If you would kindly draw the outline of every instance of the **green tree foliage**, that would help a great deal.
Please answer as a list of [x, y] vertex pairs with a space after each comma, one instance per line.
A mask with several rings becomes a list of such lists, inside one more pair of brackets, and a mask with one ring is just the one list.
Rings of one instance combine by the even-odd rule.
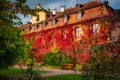
[[37, 12], [41, 10], [45, 10], [43, 9], [30, 9], [30, 8], [27, 4], [26, 6], [26, 1], [28, 0], [16, 0], [13, 2], [10, 1], [12, 0], [0, 0], [0, 25], [4, 25], [2, 24], [8, 25], [9, 22], [9, 25], [13, 25], [11, 26], [16, 25], [22, 24], [21, 21], [21, 20], [18, 16], [18, 14], [21, 14], [25, 16], [25, 17], [29, 15], [27, 14], [36, 15], [36, 11]]
[[27, 49], [29, 49], [25, 44], [23, 39], [20, 33], [21, 33], [21, 30], [20, 29], [16, 27], [14, 27], [19, 25], [22, 24], [21, 20], [18, 16], [18, 14], [23, 14], [25, 16], [30, 15], [28, 14], [36, 15], [35, 12], [40, 10], [36, 9], [37, 10], [31, 9], [30, 10], [29, 6], [25, 4], [27, 0], [14, 0], [14, 2], [13, 2], [10, 0], [0, 0], [0, 68], [6, 68], [15, 63], [20, 55], [26, 53]]
[[11, 65], [15, 62], [16, 62], [16, 58], [25, 52], [23, 50], [24, 45], [22, 37], [20, 34], [21, 31], [17, 28], [13, 28], [12, 26], [4, 26], [0, 25], [0, 61], [1, 65], [0, 63], [0, 68], [5, 68]]

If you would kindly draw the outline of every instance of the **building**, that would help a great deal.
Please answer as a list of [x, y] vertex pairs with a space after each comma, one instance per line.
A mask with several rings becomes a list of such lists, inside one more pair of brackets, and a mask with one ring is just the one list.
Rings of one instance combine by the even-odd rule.
[[116, 15], [118, 19], [115, 23], [115, 24], [111, 31], [111, 35], [114, 42], [120, 43], [120, 9], [116, 9], [118, 10], [115, 10]]
[[[37, 50], [34, 56], [38, 58], [38, 60], [41, 60], [41, 56], [42, 56], [52, 48], [52, 47], [57, 46], [59, 49], [63, 51], [67, 51], [70, 55], [74, 57], [74, 56], [72, 53], [74, 48], [77, 48], [77, 42], [78, 42], [82, 40], [89, 45], [96, 44], [95, 42], [97, 41], [97, 44], [103, 44], [110, 41], [111, 39], [111, 30], [115, 23], [115, 22], [111, 21], [117, 19], [114, 9], [112, 8], [108, 5], [108, 1], [102, 2], [95, 0], [93, 0], [84, 4], [76, 4], [74, 7], [68, 8], [66, 10], [65, 6], [61, 6], [61, 9], [58, 13], [56, 9], [55, 9], [52, 11], [49, 10], [45, 11], [41, 11], [37, 13], [38, 15], [36, 16], [32, 16], [31, 21], [24, 25], [20, 27], [23, 31], [25, 31], [24, 35], [23, 35], [25, 39], [29, 40], [32, 37], [34, 37], [34, 40], [33, 47], [38, 49]], [[36, 8], [42, 8], [39, 3], [38, 5], [37, 3]], [[93, 38], [91, 42], [91, 36], [95, 35], [96, 37], [94, 40]], [[107, 19], [111, 19], [112, 20], [110, 21]], [[106, 33], [110, 35], [105, 35]], [[87, 54], [87, 51], [86, 52]]]

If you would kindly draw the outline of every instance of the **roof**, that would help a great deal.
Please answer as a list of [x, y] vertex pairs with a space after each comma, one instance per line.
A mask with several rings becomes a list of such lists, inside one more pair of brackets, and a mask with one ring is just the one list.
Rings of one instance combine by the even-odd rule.
[[[81, 7], [79, 8], [76, 6], [69, 8], [65, 9], [65, 11], [63, 12], [57, 12], [54, 16], [50, 16], [52, 15], [52, 12], [47, 12], [47, 16], [48, 15], [46, 20], [45, 21], [47, 22], [53, 19], [54, 17], [56, 19], [61, 17], [65, 15], [69, 15], [75, 13], [79, 11], [82, 11], [83, 13], [83, 15], [81, 19], [79, 20], [81, 21], [95, 19], [102, 16], [102, 15], [106, 16], [115, 16], [115, 14], [112, 8], [108, 6], [108, 2], [106, 0], [105, 2], [95, 1], [97, 0], [93, 1], [95, 0], [88, 2], [84, 4], [79, 4], [83, 6], [79, 6]], [[38, 24], [39, 23], [39, 24], [43, 22], [44, 21], [40, 22], [34, 24]], [[104, 6], [104, 7], [101, 6], [105, 5]], [[101, 9], [102, 11], [100, 11]], [[102, 14], [100, 13], [102, 12]]]
[[[52, 19], [53, 18], [57, 18], [62, 17], [62, 16], [71, 14], [79, 11], [83, 11], [84, 12], [85, 10], [89, 10], [89, 9], [97, 7], [103, 5], [107, 5], [107, 4], [106, 0], [105, 2], [95, 1], [92, 1], [88, 2], [82, 5], [82, 6], [79, 10], [76, 6], [69, 8], [65, 9], [65, 11], [63, 12], [57, 12], [56, 15], [52, 16], [52, 17], [48, 17], [45, 21], [48, 21]], [[83, 17], [81, 20], [83, 20], [95, 18], [100, 16], [101, 15], [100, 11], [97, 11], [101, 8], [96, 8], [98, 9], [95, 9], [91, 11], [84, 13]], [[115, 15], [113, 11], [112, 12], [111, 8], [105, 7], [103, 13], [103, 15], [114, 16]], [[50, 14], [52, 15], [52, 13]]]

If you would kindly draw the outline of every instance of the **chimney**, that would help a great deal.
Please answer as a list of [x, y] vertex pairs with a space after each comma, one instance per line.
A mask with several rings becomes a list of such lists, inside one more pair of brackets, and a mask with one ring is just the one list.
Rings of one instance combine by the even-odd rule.
[[105, 4], [108, 4], [109, 3], [108, 0], [104, 1]]
[[57, 9], [53, 9], [52, 14], [55, 15], [57, 11]]
[[64, 12], [65, 8], [65, 6], [61, 6], [61, 12]]
[[36, 9], [41, 9], [41, 5], [40, 4], [36, 4]]
[[81, 4], [76, 4], [76, 6], [78, 9], [78, 10], [82, 7], [84, 6]]

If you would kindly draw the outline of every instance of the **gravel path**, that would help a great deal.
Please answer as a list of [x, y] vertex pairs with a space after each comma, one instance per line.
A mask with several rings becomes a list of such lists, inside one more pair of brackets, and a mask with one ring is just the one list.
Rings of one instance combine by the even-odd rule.
[[64, 74], [81, 74], [81, 72], [79, 71], [67, 70], [55, 69], [47, 68], [43, 68], [40, 70], [51, 71], [47, 73], [42, 73], [41, 76], [52, 76]]
[[[47, 76], [52, 76], [66, 74], [81, 74], [81, 72], [80, 71], [66, 70], [57, 69], [49, 68], [40, 68], [40, 70], [49, 71], [46, 73], [41, 73], [41, 75], [42, 77]], [[17, 79], [21, 76], [5, 76], [1, 75], [3, 76], [0, 75], [0, 80], [19, 80]], [[16, 66], [14, 67], [18, 68], [20, 67]], [[27, 67], [21, 67], [25, 69]]]
[[[78, 69], [77, 71], [69, 70], [64, 70], [60, 69], [50, 68], [40, 67], [39, 70], [48, 71], [47, 73], [41, 73], [42, 78], [44, 76], [52, 76], [64, 74], [81, 74], [81, 73]], [[26, 69], [27, 67], [26, 66], [22, 66], [22, 68]], [[20, 67], [17, 66], [13, 66], [18, 68]]]

